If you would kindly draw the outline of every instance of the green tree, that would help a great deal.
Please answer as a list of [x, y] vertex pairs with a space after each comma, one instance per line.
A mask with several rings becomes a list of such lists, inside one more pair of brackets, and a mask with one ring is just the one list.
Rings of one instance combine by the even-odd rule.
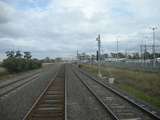
[[20, 52], [19, 50], [15, 52], [15, 56], [16, 58], [20, 58], [24, 55], [21, 54], [21, 50]]
[[120, 52], [118, 54], [119, 59], [120, 58], [125, 58], [125, 54], [124, 54]]
[[13, 51], [7, 51], [5, 52], [7, 57], [10, 58], [15, 57], [15, 52]]
[[6, 68], [7, 70], [8, 68], [8, 71], [12, 73], [15, 72], [20, 72], [28, 70], [40, 68], [41, 66], [41, 62], [39, 60], [35, 59], [31, 59], [31, 54], [30, 52], [26, 52], [24, 56], [24, 58], [22, 58], [22, 55], [20, 51], [15, 51], [17, 52], [11, 51], [7, 51], [6, 54], [7, 58], [3, 60], [2, 66]]
[[117, 56], [117, 54], [115, 53], [110, 53], [112, 57], [112, 58], [116, 58]]
[[140, 57], [139, 53], [133, 53], [133, 57], [131, 58], [135, 59], [139, 59]]
[[31, 52], [26, 51], [25, 53], [24, 51], [24, 58], [27, 59], [31, 59], [32, 57]]

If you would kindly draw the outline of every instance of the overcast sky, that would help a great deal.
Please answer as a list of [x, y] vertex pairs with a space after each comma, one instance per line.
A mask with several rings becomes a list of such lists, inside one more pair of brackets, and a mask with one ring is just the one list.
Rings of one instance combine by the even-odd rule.
[[142, 41], [146, 40], [147, 44], [151, 44], [152, 35], [152, 31], [149, 27], [155, 26], [159, 27], [156, 32], [157, 45], [160, 38], [160, 4], [160, 0], [0, 0], [0, 57], [3, 58], [4, 56], [4, 52], [8, 50], [14, 50], [31, 51], [35, 57], [43, 58], [47, 56], [51, 57], [55, 57], [59, 56], [64, 57], [75, 55], [77, 49], [81, 52], [92, 53], [96, 51], [97, 43], [95, 39], [98, 34], [101, 34], [102, 46], [104, 52], [113, 51], [116, 47], [116, 38], [120, 39], [119, 40], [119, 46], [121, 51], [126, 49], [130, 51], [134, 50], [138, 51], [139, 45]]

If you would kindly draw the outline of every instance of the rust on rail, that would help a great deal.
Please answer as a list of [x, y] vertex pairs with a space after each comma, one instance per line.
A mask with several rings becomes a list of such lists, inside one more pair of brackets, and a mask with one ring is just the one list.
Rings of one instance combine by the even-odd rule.
[[48, 87], [44, 93], [37, 102], [34, 106], [30, 111], [26, 117], [25, 120], [58, 120], [64, 120], [65, 118], [65, 83], [64, 81], [65, 77], [64, 70], [64, 66], [63, 69], [60, 70], [55, 78]]

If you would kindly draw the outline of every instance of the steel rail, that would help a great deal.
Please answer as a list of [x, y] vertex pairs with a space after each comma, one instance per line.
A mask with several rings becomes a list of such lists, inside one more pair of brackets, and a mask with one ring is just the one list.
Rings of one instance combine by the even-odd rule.
[[120, 120], [112, 110], [102, 101], [104, 100], [102, 100], [96, 95], [95, 91], [84, 82], [76, 72], [72, 69], [72, 70], [75, 75], [81, 82], [90, 92], [99, 102], [109, 113], [114, 120]]
[[67, 71], [66, 68], [67, 70], [67, 65], [65, 63], [65, 120], [67, 120], [67, 81], [68, 77], [67, 75]]
[[43, 91], [36, 100], [32, 106], [22, 120], [26, 120], [29, 115], [30, 115], [32, 111], [38, 103], [39, 101], [46, 92], [55, 79], [58, 74], [59, 71], [57, 71], [53, 79], [51, 80]]
[[26, 76], [22, 78], [20, 78], [16, 80], [6, 83], [2, 84], [0, 84], [0, 89], [2, 89], [16, 83], [23, 80], [28, 79], [32, 79], [32, 77], [37, 77], [37, 75], [41, 72], [39, 71], [31, 75]]
[[[36, 100], [32, 106], [24, 117], [23, 120], [28, 120], [29, 119], [30, 120], [32, 118], [32, 114], [33, 116], [35, 111], [36, 113], [36, 108], [37, 108], [41, 101], [42, 100], [44, 99], [46, 93], [47, 96], [47, 92], [51, 90], [49, 89], [52, 89], [53, 86], [51, 86], [55, 84], [53, 83], [56, 83], [56, 79], [61, 76], [58, 75], [61, 74], [61, 68], [57, 70], [52, 80], [51, 80], [43, 91]], [[41, 115], [42, 119], [46, 119], [42, 116]], [[65, 87], [64, 89], [64, 95], [65, 93]], [[56, 85], [54, 88], [56, 89]], [[65, 113], [65, 109], [64, 107], [64, 111]], [[66, 99], [64, 98], [63, 98], [64, 100]], [[65, 73], [65, 68], [64, 71]], [[44, 116], [47, 117], [49, 116]], [[65, 86], [65, 83], [64, 84]], [[60, 93], [61, 95], [61, 92]], [[49, 101], [49, 98], [48, 99]], [[65, 105], [64, 106], [65, 108]]]
[[100, 84], [115, 94], [127, 101], [138, 108], [139, 109], [146, 113], [152, 118], [157, 119], [155, 120], [160, 120], [160, 116], [157, 115], [151, 111], [150, 111], [139, 104], [137, 103], [133, 100], [128, 98], [128, 96], [123, 95], [123, 94], [109, 86], [104, 83], [99, 81], [92, 76], [88, 74], [88, 73], [83, 71], [80, 69], [76, 67], [75, 66], [76, 69], [89, 78], [95, 81], [99, 84]]
[[37, 77], [30, 79], [18, 85], [17, 86], [5, 91], [6, 92], [0, 93], [0, 98], [8, 94], [17, 89], [21, 87], [34, 80], [37, 80], [39, 78]]

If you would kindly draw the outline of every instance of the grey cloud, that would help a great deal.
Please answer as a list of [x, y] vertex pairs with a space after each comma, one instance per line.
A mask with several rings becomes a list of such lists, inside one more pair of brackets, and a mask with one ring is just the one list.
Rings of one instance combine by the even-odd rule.
[[[36, 56], [60, 56], [74, 54], [77, 49], [83, 52], [83, 51], [91, 53], [96, 51], [97, 47], [97, 43], [95, 39], [98, 33], [102, 34], [102, 40], [105, 39], [103, 36], [114, 36], [106, 39], [110, 42], [104, 42], [103, 45], [105, 50], [114, 51], [115, 47], [115, 42], [114, 40], [118, 34], [123, 34], [127, 36], [125, 41], [120, 41], [120, 49], [123, 50], [133, 41], [130, 48], [135, 49], [140, 43], [139, 39], [144, 39], [144, 37], [152, 32], [143, 33], [142, 31], [151, 24], [160, 20], [159, 17], [150, 18], [151, 13], [146, 14], [148, 19], [143, 19], [147, 17], [141, 15], [146, 9], [151, 11], [151, 9], [146, 2], [145, 10], [137, 5], [138, 1], [132, 2], [124, 0], [120, 0], [120, 2], [113, 2], [110, 0], [101, 0], [101, 3], [97, 0], [91, 4], [91, 0], [87, 1], [78, 1], [70, 0], [66, 2], [71, 3], [66, 5], [66, 3], [64, 0], [51, 2], [46, 9], [39, 10], [30, 8], [29, 10], [25, 10], [19, 9], [14, 6], [7, 0], [7, 3], [3, 2], [0, 2], [0, 7], [4, 9], [3, 12], [0, 12], [0, 44], [1, 44], [0, 48], [1, 52], [11, 48], [33, 51]], [[128, 35], [135, 33], [136, 39]], [[157, 5], [155, 12], [152, 14], [156, 14], [156, 11], [160, 9]], [[129, 5], [123, 9], [122, 5]], [[8, 40], [4, 42], [4, 38], [8, 38]], [[115, 10], [120, 10], [118, 9], [122, 10], [115, 13]], [[159, 34], [156, 39], [160, 39]], [[128, 14], [124, 13], [128, 11], [130, 12]], [[141, 11], [136, 13], [135, 11]], [[134, 9], [138, 6], [136, 10]], [[119, 12], [124, 12], [122, 14]]]
[[10, 16], [14, 11], [13, 11], [12, 7], [11, 7], [7, 4], [4, 2], [0, 1], [0, 24], [4, 24], [8, 22], [12, 19]]

